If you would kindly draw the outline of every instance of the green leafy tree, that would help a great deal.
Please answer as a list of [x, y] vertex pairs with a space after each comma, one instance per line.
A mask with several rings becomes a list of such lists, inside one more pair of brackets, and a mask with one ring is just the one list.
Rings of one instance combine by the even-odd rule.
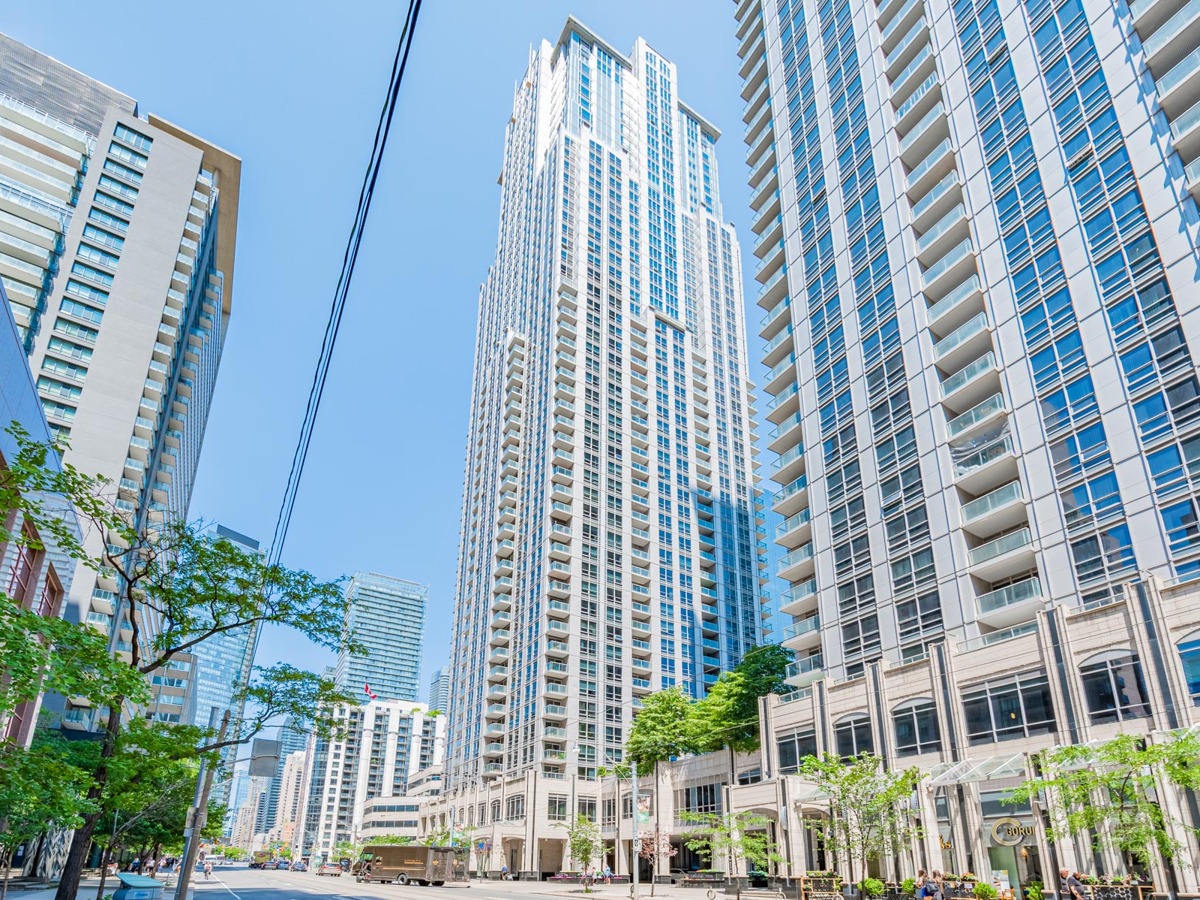
[[713, 870], [721, 865], [729, 877], [736, 871], [736, 859], [743, 858], [755, 868], [764, 870], [780, 861], [775, 845], [770, 841], [767, 829], [769, 821], [766, 817], [747, 811], [732, 813], [703, 813], [683, 811], [680, 818], [689, 826], [684, 836], [685, 844], [689, 849], [705, 857]]
[[649, 695], [643, 701], [643, 707], [635, 718], [625, 750], [625, 758], [636, 762], [642, 772], [651, 773], [660, 762], [696, 752], [692, 734], [694, 704], [677, 685]]
[[1035, 759], [1039, 775], [1025, 782], [1008, 796], [1014, 802], [1040, 798], [1052, 822], [1046, 836], [1053, 844], [1084, 834], [1098, 852], [1108, 848], [1128, 853], [1143, 865], [1150, 865], [1158, 855], [1168, 866], [1183, 848], [1173, 833], [1195, 832], [1191, 827], [1169, 815], [1157, 801], [1156, 791], [1168, 786], [1184, 791], [1200, 791], [1200, 767], [1195, 766], [1200, 754], [1200, 736], [1189, 731], [1175, 731], [1161, 741], [1149, 742], [1144, 735], [1122, 734], [1096, 745], [1069, 745], [1042, 752]]
[[363, 841], [363, 846], [394, 845], [410, 845], [414, 843], [412, 836], [389, 834], [375, 836], [368, 838]]
[[819, 793], [827, 797], [831, 814], [827, 820], [808, 820], [827, 850], [836, 858], [846, 857], [850, 867], [848, 882], [855, 883], [857, 871], [866, 874], [868, 861], [892, 855], [919, 832], [904, 807], [922, 776], [917, 768], [887, 771], [879, 757], [864, 753], [848, 759], [829, 754], [819, 757], [806, 757], [800, 768], [801, 776], [814, 782]]
[[0, 743], [0, 834], [0, 864], [4, 871], [0, 892], [0, 900], [7, 896], [11, 859], [19, 847], [43, 834], [49, 828], [75, 828], [93, 807], [87, 798], [89, 780], [88, 773], [74, 765], [70, 757], [63, 753], [60, 741], [38, 735], [31, 748], [26, 749], [11, 742]]
[[[320, 581], [309, 573], [270, 563], [260, 554], [203, 534], [200, 526], [178, 521], [155, 522], [135, 521], [117, 505], [117, 488], [108, 479], [86, 475], [69, 463], [58, 464], [60, 448], [36, 442], [15, 423], [9, 430], [19, 446], [0, 483], [0, 522], [17, 513], [54, 541], [58, 548], [111, 585], [116, 607], [130, 631], [129, 650], [111, 659], [74, 635], [44, 629], [59, 629], [5, 609], [0, 622], [0, 646], [22, 662], [41, 686], [74, 695], [72, 679], [83, 687], [111, 683], [101, 700], [108, 713], [87, 799], [91, 805], [75, 830], [55, 900], [74, 900], [101, 814], [100, 809], [128, 706], [135, 707], [146, 699], [144, 679], [215, 636], [269, 622], [301, 631], [318, 645], [331, 649], [360, 649], [343, 627], [346, 602], [338, 583]], [[306, 724], [316, 715], [318, 732], [333, 726], [323, 712], [337, 703], [356, 699], [338, 691], [332, 681], [283, 665], [258, 670], [241, 692], [257, 712], [238, 724], [219, 746], [209, 734], [192, 750], [195, 755], [250, 740], [271, 717], [283, 712]], [[81, 533], [59, 515], [64, 501], [74, 507]], [[147, 620], [159, 623], [153, 636], [142, 631]], [[97, 556], [87, 550], [92, 545], [101, 547]], [[126, 666], [108, 671], [113, 662]]]
[[698, 752], [712, 752], [728, 747], [739, 752], [752, 752], [760, 747], [759, 710], [759, 697], [780, 692], [786, 685], [784, 680], [789, 659], [789, 652], [780, 646], [764, 646], [750, 650], [734, 669], [723, 674], [705, 697], [696, 701], [691, 729]]
[[349, 841], [338, 841], [334, 848], [332, 857], [334, 860], [349, 859], [356, 860], [361, 856], [363, 844]]
[[601, 832], [598, 824], [586, 816], [579, 814], [573, 822], [555, 823], [566, 830], [569, 855], [574, 866], [578, 867], [580, 871], [588, 871], [592, 866], [593, 862], [599, 855], [602, 849]]

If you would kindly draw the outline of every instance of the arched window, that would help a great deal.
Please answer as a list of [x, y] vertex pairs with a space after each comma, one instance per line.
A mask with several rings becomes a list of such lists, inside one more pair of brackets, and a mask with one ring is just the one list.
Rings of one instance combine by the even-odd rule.
[[940, 735], [935, 702], [930, 699], [924, 698], [910, 701], [895, 707], [892, 712], [897, 756], [902, 756], [941, 751]]
[[870, 753], [874, 752], [869, 716], [865, 714], [848, 716], [834, 725], [836, 752], [844, 758], [849, 758], [865, 752]]
[[1080, 668], [1080, 676], [1092, 724], [1122, 721], [1151, 716], [1151, 709], [1140, 662], [1136, 655], [1127, 650], [1116, 650], [1095, 655], [1084, 661]]
[[1190, 633], [1177, 647], [1181, 659], [1188, 689], [1195, 705], [1200, 706], [1200, 631]]

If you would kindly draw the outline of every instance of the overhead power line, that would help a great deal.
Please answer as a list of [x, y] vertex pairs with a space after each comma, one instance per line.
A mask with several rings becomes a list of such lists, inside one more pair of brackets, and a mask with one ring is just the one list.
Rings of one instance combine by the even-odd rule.
[[280, 560], [287, 535], [326, 381], [371, 204], [417, 25], [422, 0], [410, 0], [396, 50], [387, 93], [379, 118], [369, 161], [360, 192], [355, 218], [346, 247], [312, 383], [298, 442], [294, 454], [269, 553], [269, 562], [273, 564]]

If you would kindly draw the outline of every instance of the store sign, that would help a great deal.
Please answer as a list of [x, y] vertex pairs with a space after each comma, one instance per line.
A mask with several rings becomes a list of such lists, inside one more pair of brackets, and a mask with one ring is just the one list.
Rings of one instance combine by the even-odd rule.
[[994, 843], [1001, 846], [1016, 846], [1024, 842], [1025, 838], [1035, 835], [1035, 827], [1031, 824], [1027, 824], [1011, 817], [1005, 817], [995, 821], [992, 827], [991, 834]]

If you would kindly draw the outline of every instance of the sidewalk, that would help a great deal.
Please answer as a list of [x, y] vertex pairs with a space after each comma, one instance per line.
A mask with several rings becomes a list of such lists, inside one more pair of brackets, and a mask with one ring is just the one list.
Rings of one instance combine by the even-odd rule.
[[[9, 891], [9, 900], [53, 900], [57, 892], [57, 883], [43, 888], [27, 889], [16, 888], [10, 884]], [[81, 881], [76, 900], [95, 900], [101, 878], [97, 875], [86, 877]], [[174, 900], [177, 876], [171, 875], [170, 880], [160, 879], [165, 885], [164, 900]], [[104, 894], [111, 895], [119, 886], [121, 881], [114, 875], [110, 875], [105, 881]]]

